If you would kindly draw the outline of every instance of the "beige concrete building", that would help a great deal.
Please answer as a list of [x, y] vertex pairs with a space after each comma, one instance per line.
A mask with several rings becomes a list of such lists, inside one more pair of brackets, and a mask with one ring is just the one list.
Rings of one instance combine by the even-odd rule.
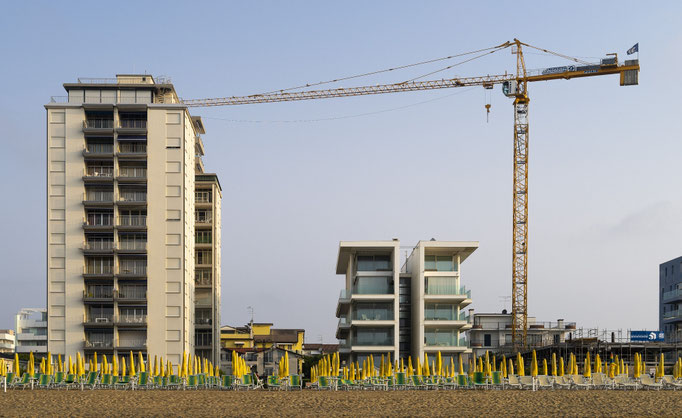
[[[93, 352], [115, 354], [133, 350], [161, 356], [177, 364], [184, 351], [195, 352], [195, 173], [203, 170], [201, 135], [203, 127], [199, 118], [190, 116], [186, 106], [182, 105], [171, 82], [146, 75], [119, 75], [114, 79], [79, 79], [77, 83], [63, 84], [69, 97], [55, 98], [47, 105], [47, 270], [48, 348], [54, 354], [74, 355], [79, 351], [89, 357]], [[220, 246], [218, 234], [214, 245]]]
[[15, 316], [15, 353], [27, 353], [32, 352], [35, 354], [40, 354], [47, 353], [47, 311], [43, 308], [22, 308]]
[[464, 310], [471, 302], [471, 294], [460, 283], [460, 264], [479, 247], [477, 242], [432, 241], [420, 241], [400, 268], [400, 242], [396, 239], [391, 241], [340, 242], [336, 273], [345, 275], [345, 288], [339, 297], [336, 314], [339, 319], [337, 330], [341, 352], [346, 360], [362, 362], [369, 355], [379, 356], [390, 352], [392, 358], [423, 357], [425, 352], [431, 354], [440, 351], [444, 357], [471, 351], [461, 333], [471, 326]]

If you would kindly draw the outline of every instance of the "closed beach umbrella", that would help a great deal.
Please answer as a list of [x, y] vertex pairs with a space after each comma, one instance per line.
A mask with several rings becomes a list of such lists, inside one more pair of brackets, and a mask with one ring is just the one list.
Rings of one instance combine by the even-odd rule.
[[112, 375], [114, 376], [118, 376], [119, 372], [118, 361], [118, 356], [113, 356], [112, 361]]
[[523, 358], [521, 357], [520, 352], [517, 352], [517, 371], [519, 376], [525, 376], [525, 371]]
[[638, 353], [635, 353], [633, 362], [634, 364], [633, 372], [633, 376], [636, 380], [637, 379], [640, 377], [640, 365], [639, 360]]
[[29, 375], [33, 376], [35, 373], [35, 359], [33, 353], [33, 351], [30, 351], [29, 356], [29, 363], [27, 371], [28, 371]]
[[138, 351], [138, 368], [141, 373], [146, 371], [143, 357], [141, 351]]
[[157, 356], [155, 354], [154, 359], [154, 363], [153, 367], [152, 376], [158, 376], [159, 374], [159, 365]]
[[588, 350], [585, 360], [584, 367], [584, 374], [583, 372], [584, 377], [589, 378], [591, 377], [591, 363], [590, 354]]
[[420, 358], [418, 355], [416, 358], [416, 369], [415, 369], [418, 375], [422, 375], [422, 371]]
[[58, 359], [57, 372], [63, 372], [63, 366], [61, 354], [58, 354]]
[[463, 359], [462, 355], [460, 354], [458, 355], [459, 367], [459, 374], [464, 374]]
[[21, 376], [20, 366], [18, 353], [15, 353], [13, 368], [13, 370], [16, 376], [20, 378]]
[[121, 376], [124, 377], [126, 376], [127, 369], [126, 368], [126, 361], [125, 356], [122, 356], [121, 363]]
[[134, 356], [132, 350], [131, 350], [129, 356], [130, 354], [129, 363], [129, 376], [134, 377], [136, 374], [134, 360]]
[[543, 359], [543, 372], [542, 374], [546, 376], [547, 375], [549, 374], [548, 369], [548, 365], [546, 359]]
[[411, 359], [411, 356], [408, 356], [408, 368], [407, 366], [408, 371], [408, 375], [411, 376], [414, 374], [414, 370]]
[[557, 376], [557, 370], [556, 353], [552, 353], [551, 364], [551, 372], [552, 376]]
[[624, 361], [621, 357], [620, 362], [620, 374], [626, 374], [625, 365]]
[[538, 368], [536, 352], [535, 350], [532, 351], [531, 370], [531, 376], [535, 377], [536, 376], [538, 375]]
[[656, 377], [659, 378], [663, 377], [664, 373], [664, 355], [665, 354], [661, 353], [659, 363], [656, 374]]
[[489, 354], [488, 350], [486, 350], [485, 355], [484, 370], [483, 370], [486, 376], [488, 375], [488, 371], [490, 363], [489, 358]]
[[104, 374], [105, 373], [108, 371], [108, 367], [106, 355], [103, 355], [102, 358], [102, 363], [100, 372]]
[[511, 357], [508, 361], [509, 366], [507, 371], [507, 375], [514, 375], [514, 371], [513, 360]]
[[475, 361], [471, 356], [469, 359], [468, 375], [469, 377], [473, 377], [475, 370]]
[[563, 357], [560, 357], [559, 365], [558, 376], [564, 376], [564, 361]]
[[435, 374], [439, 375], [437, 376], [442, 376], [443, 374], [443, 369], [442, 371], [443, 365], [442, 358], [440, 350], [439, 350], [437, 354], [436, 367], [437, 370]]

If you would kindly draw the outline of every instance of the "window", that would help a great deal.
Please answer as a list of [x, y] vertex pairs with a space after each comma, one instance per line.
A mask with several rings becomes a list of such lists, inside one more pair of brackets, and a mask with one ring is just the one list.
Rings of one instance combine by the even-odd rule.
[[427, 303], [425, 306], [425, 320], [446, 320], [451, 321], [458, 320], [457, 305], [453, 304], [448, 304]]
[[195, 199], [196, 203], [211, 203], [212, 201], [212, 191], [210, 190], [196, 190], [195, 193]]
[[358, 328], [354, 330], [354, 340], [352, 344], [362, 346], [393, 346], [393, 328], [362, 328]]
[[211, 270], [209, 269], [196, 269], [195, 272], [195, 284], [198, 285], [210, 285], [212, 284], [211, 275]]
[[196, 223], [212, 223], [212, 211], [210, 210], [202, 209], [197, 209], [195, 212]]
[[457, 277], [425, 277], [425, 294], [432, 295], [457, 295], [462, 293], [458, 285], [457, 287], [458, 282]]
[[357, 255], [357, 271], [391, 271], [391, 255]]
[[212, 242], [212, 231], [208, 230], [209, 231], [203, 230], [197, 230], [195, 233], [195, 243], [198, 244], [211, 244]]
[[492, 344], [492, 335], [490, 334], [484, 334], [484, 344], [482, 344], [486, 347], [490, 347]]
[[394, 317], [393, 312], [393, 303], [357, 303], [355, 306], [353, 319], [358, 320], [393, 320]]
[[391, 277], [360, 276], [355, 279], [353, 293], [358, 294], [390, 294], [394, 293], [393, 280]]
[[443, 256], [429, 255], [425, 255], [425, 271], [457, 271], [454, 261], [453, 256]]

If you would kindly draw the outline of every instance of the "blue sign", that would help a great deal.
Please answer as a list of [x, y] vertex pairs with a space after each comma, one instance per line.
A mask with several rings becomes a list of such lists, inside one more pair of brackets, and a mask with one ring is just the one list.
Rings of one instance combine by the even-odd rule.
[[630, 331], [630, 337], [631, 341], [640, 341], [647, 342], [645, 341], [654, 342], [660, 342], [664, 341], [664, 332], [656, 331]]

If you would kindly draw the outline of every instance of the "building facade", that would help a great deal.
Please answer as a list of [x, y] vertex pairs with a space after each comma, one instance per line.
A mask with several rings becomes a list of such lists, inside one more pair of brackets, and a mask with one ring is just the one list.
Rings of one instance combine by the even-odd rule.
[[38, 308], [24, 308], [19, 311], [15, 317], [15, 349], [16, 353], [27, 353], [32, 352], [35, 354], [47, 353], [48, 339], [48, 330], [47, 313], [46, 309]]
[[[195, 191], [195, 309], [194, 315], [195, 321], [195, 354], [203, 358], [207, 358], [214, 364], [219, 364], [221, 355], [220, 348], [220, 311], [221, 267], [220, 263], [221, 255], [221, 205], [222, 197], [220, 184], [217, 175], [197, 171], [203, 169], [203, 165], [197, 168]], [[203, 154], [203, 145], [197, 152]]]
[[425, 353], [432, 354], [440, 351], [445, 358], [471, 352], [461, 333], [470, 327], [464, 308], [472, 303], [470, 292], [461, 285], [460, 264], [477, 249], [478, 242], [430, 241], [419, 241], [400, 268], [400, 242], [395, 239], [391, 241], [340, 242], [336, 273], [345, 276], [345, 288], [341, 292], [337, 305], [336, 315], [339, 319], [337, 332], [342, 360], [361, 362], [371, 354], [375, 357], [390, 353], [392, 359], [423, 358]]
[[11, 354], [15, 352], [15, 334], [14, 330], [10, 329], [3, 329], [5, 330], [0, 329], [0, 354]]
[[248, 366], [253, 368], [260, 375], [271, 375], [276, 374], [278, 364], [281, 358], [288, 352], [290, 373], [297, 374], [301, 370], [305, 332], [303, 329], [284, 329], [272, 328], [273, 323], [251, 323], [241, 327], [221, 326], [221, 340], [222, 352], [221, 367], [225, 373], [231, 373], [231, 364], [232, 350], [243, 356]]
[[664, 332], [666, 342], [682, 342], [682, 256], [659, 265], [659, 330]]
[[191, 116], [179, 99], [171, 82], [146, 75], [119, 75], [114, 79], [79, 79], [77, 83], [63, 84], [69, 97], [55, 98], [47, 105], [47, 270], [48, 347], [53, 354], [73, 355], [82, 351], [87, 359], [95, 352], [113, 354], [136, 351], [160, 356], [179, 364], [183, 352], [195, 353], [195, 173], [204, 169], [200, 157], [202, 125], [199, 118]]
[[[472, 325], [468, 333], [469, 343], [475, 356], [484, 355], [486, 351], [495, 352], [512, 350], [512, 315], [504, 311], [497, 313], [474, 313], [471, 309]], [[567, 334], [576, 331], [576, 324], [559, 319], [555, 322], [545, 322], [537, 321], [535, 317], [528, 317], [527, 346], [533, 348], [565, 343]]]

